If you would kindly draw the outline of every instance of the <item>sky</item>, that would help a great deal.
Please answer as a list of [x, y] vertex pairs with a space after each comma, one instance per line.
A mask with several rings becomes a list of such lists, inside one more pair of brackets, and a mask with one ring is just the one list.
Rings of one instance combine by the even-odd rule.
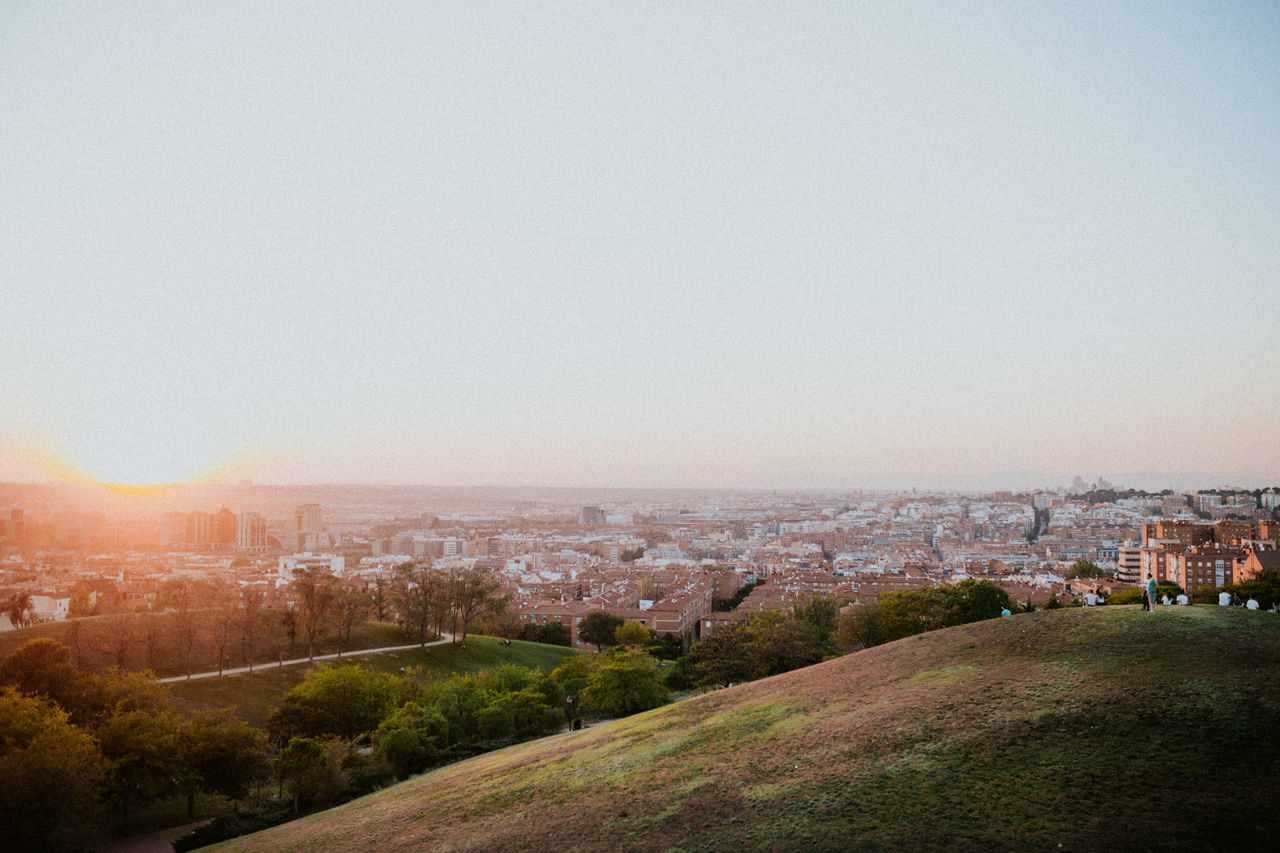
[[999, 482], [1003, 472], [1186, 474], [1250, 481], [1280, 480], [1280, 372], [1275, 369], [1280, 240], [1280, 5], [1259, 2], [687, 3], [0, 3], [0, 479], [63, 478], [127, 483], [216, 481], [639, 486], [818, 486], [936, 476]]

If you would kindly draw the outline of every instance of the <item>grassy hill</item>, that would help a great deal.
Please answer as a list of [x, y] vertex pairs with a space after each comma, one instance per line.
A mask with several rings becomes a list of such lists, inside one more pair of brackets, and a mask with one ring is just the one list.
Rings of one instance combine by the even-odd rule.
[[[505, 648], [496, 638], [470, 635], [465, 648], [449, 644], [424, 648], [372, 654], [351, 653], [342, 659], [360, 663], [376, 670], [398, 674], [402, 667], [419, 666], [427, 678], [482, 671], [507, 663], [550, 670], [559, 665], [565, 657], [581, 653], [564, 647], [517, 641]], [[303, 679], [309, 667], [301, 665], [281, 668], [267, 666], [257, 672], [170, 684], [173, 705], [180, 709], [192, 711], [233, 707], [240, 718], [253, 725], [265, 727], [267, 716], [282, 700], [286, 692]]]
[[926, 634], [755, 683], [709, 694], [610, 724], [527, 743], [453, 765], [325, 812], [227, 843], [217, 849], [363, 851], [601, 850], [1198, 849], [1270, 849], [1280, 795], [1280, 615], [1212, 607], [1164, 608], [1154, 617], [1129, 606], [1037, 612]]

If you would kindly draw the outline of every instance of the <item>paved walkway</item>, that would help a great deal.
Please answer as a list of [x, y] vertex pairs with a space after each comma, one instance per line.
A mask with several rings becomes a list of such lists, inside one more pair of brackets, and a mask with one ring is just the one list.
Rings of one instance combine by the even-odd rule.
[[445, 635], [442, 639], [423, 644], [419, 643], [404, 645], [366, 649], [357, 649], [346, 652], [321, 655], [310, 658], [299, 658], [276, 662], [257, 664], [252, 668], [246, 666], [192, 674], [188, 676], [173, 676], [157, 679], [161, 683], [173, 683], [191, 680], [204, 679], [252, 672], [256, 672], [288, 666], [312, 663], [320, 661], [349, 658], [367, 654], [406, 650], [442, 645], [454, 641], [453, 635]]
[[173, 841], [187, 834], [208, 820], [155, 831], [146, 834], [112, 840], [94, 848], [95, 853], [173, 853]]

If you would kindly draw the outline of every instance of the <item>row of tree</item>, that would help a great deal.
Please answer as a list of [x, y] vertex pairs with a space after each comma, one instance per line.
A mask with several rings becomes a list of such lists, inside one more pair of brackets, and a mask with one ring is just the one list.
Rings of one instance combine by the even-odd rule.
[[222, 713], [181, 716], [171, 708], [164, 690], [150, 675], [118, 671], [88, 672], [72, 665], [69, 648], [48, 637], [29, 641], [0, 662], [0, 825], [4, 826], [6, 849], [34, 850], [81, 845], [94, 840], [95, 829], [112, 823], [106, 816], [114, 813], [116, 825], [124, 831], [136, 809], [162, 798], [185, 794], [190, 811], [197, 791], [216, 793], [237, 800], [246, 797], [252, 784], [266, 772], [265, 740], [262, 733]]
[[[319, 570], [298, 570], [291, 583], [277, 588], [224, 586], [210, 581], [180, 578], [161, 586], [153, 610], [68, 620], [61, 632], [76, 665], [86, 668], [148, 669], [160, 675], [181, 675], [236, 666], [253, 666], [294, 656], [312, 657], [333, 649], [340, 654], [375, 640], [386, 641], [367, 622], [399, 622], [407, 641], [425, 642], [439, 634], [451, 633], [463, 641], [477, 621], [505, 608], [508, 600], [498, 579], [488, 569], [433, 569], [429, 563], [407, 563], [388, 573], [369, 578], [341, 578]], [[35, 622], [29, 594], [19, 593], [7, 600], [5, 610], [18, 628]]]

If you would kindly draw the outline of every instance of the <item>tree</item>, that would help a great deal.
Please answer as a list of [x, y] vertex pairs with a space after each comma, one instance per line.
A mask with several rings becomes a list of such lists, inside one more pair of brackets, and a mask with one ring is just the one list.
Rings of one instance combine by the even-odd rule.
[[945, 621], [947, 625], [965, 624], [985, 619], [999, 617], [1006, 608], [1012, 610], [1012, 602], [1008, 594], [1002, 587], [988, 581], [967, 579], [955, 584], [942, 587], [944, 594], [944, 604], [947, 610]]
[[86, 732], [70, 723], [67, 713], [40, 699], [21, 695], [11, 688], [0, 689], [0, 828], [0, 846], [13, 850], [45, 850], [55, 841], [55, 833], [75, 835], [75, 828], [95, 825], [96, 795], [105, 771], [102, 757], [92, 737]]
[[375, 621], [380, 623], [385, 621], [391, 604], [391, 583], [381, 570], [373, 576], [373, 586], [370, 592], [370, 605]]
[[404, 625], [406, 638], [416, 638], [420, 644], [425, 645], [430, 627], [438, 617], [444, 584], [441, 575], [431, 569], [430, 562], [422, 563], [404, 563], [397, 566], [391, 584], [391, 599]]
[[197, 714], [178, 731], [180, 779], [188, 798], [188, 818], [194, 817], [194, 797], [197, 790], [220, 794], [236, 802], [245, 798], [254, 782], [266, 776], [270, 769], [264, 753], [265, 743], [262, 732], [236, 719], [227, 710]]
[[343, 766], [348, 751], [345, 744], [334, 739], [293, 738], [272, 763], [273, 774], [279, 782], [282, 797], [286, 786], [293, 800], [294, 812], [298, 811], [300, 801], [327, 803], [336, 798], [346, 786], [347, 779]]
[[1084, 559], [1080, 559], [1075, 562], [1065, 576], [1066, 579], [1095, 579], [1112, 576], [1112, 574], [1107, 572], [1091, 561]]
[[561, 686], [563, 692], [570, 697], [577, 695], [587, 685], [590, 674], [589, 663], [584, 655], [574, 655], [567, 658], [551, 672], [550, 677]]
[[253, 670], [257, 645], [260, 635], [262, 614], [265, 596], [262, 590], [254, 587], [245, 587], [239, 593], [237, 620], [242, 659], [246, 662], [251, 673]]
[[31, 593], [26, 591], [19, 591], [12, 594], [5, 603], [3, 612], [8, 616], [14, 628], [19, 629], [36, 623], [37, 617]]
[[460, 641], [464, 643], [471, 624], [482, 616], [501, 609], [509, 599], [502, 591], [501, 581], [487, 568], [473, 566], [468, 568], [452, 571], [450, 578], [450, 586], [451, 598], [456, 618], [462, 627]]
[[290, 587], [298, 607], [298, 618], [301, 629], [307, 639], [309, 660], [314, 658], [318, 642], [323, 639], [334, 602], [334, 578], [329, 572], [318, 569], [300, 569], [295, 572], [294, 579]]
[[578, 624], [578, 639], [597, 646], [597, 651], [602, 651], [607, 646], [612, 646], [615, 642], [616, 630], [625, 623], [622, 618], [600, 611], [593, 611], [582, 617]]
[[760, 669], [747, 650], [750, 639], [748, 627], [745, 622], [735, 622], [718, 629], [702, 638], [687, 654], [691, 680], [697, 685], [726, 687], [734, 684], [753, 680], [759, 677]]
[[131, 806], [146, 803], [172, 791], [179, 767], [175, 720], [167, 715], [160, 715], [138, 710], [113, 713], [95, 732], [108, 765], [108, 793], [118, 806], [121, 828], [128, 830]]
[[569, 647], [571, 645], [569, 632], [559, 620], [543, 623], [537, 623], [531, 622], [524, 624], [520, 632], [520, 638], [532, 642]]
[[229, 591], [219, 589], [210, 598], [211, 611], [209, 617], [217, 670], [220, 676], [229, 661], [227, 656], [237, 633], [238, 600]]
[[[282, 728], [283, 721], [303, 721], [296, 733], [311, 736], [335, 735], [348, 740], [376, 729], [391, 708], [396, 692], [395, 685], [389, 676], [355, 665], [320, 666], [310, 671], [304, 680], [289, 691], [282, 706], [272, 713], [269, 723], [278, 733], [287, 734]], [[298, 716], [300, 710], [308, 711], [309, 715]]]
[[51, 638], [43, 637], [27, 641], [0, 661], [0, 685], [7, 685], [28, 696], [46, 697], [77, 718], [77, 723], [88, 716], [83, 710], [85, 696], [89, 689], [87, 676], [71, 664], [71, 650], [65, 645]]
[[817, 644], [824, 647], [833, 643], [840, 615], [840, 607], [838, 602], [830, 596], [815, 595], [794, 601], [791, 607], [791, 618], [807, 625], [812, 629]]
[[601, 654], [591, 664], [588, 684], [581, 696], [587, 705], [608, 715], [617, 716], [635, 713], [657, 707], [667, 701], [667, 690], [660, 676], [657, 662], [641, 648], [624, 647], [607, 654]]
[[747, 655], [759, 670], [759, 677], [765, 677], [819, 663], [823, 657], [823, 646], [811, 624], [784, 615], [776, 611], [766, 611], [753, 616], [748, 623]]
[[345, 651], [350, 649], [352, 632], [357, 625], [363, 624], [367, 617], [370, 607], [369, 597], [364, 590], [351, 584], [344, 584], [336, 588], [334, 603], [335, 601], [336, 622], [342, 645], [340, 650]]
[[621, 646], [646, 646], [654, 636], [654, 632], [637, 622], [631, 621], [624, 623], [616, 628], [614, 638], [616, 645]]
[[171, 627], [175, 633], [175, 640], [183, 672], [188, 677], [191, 673], [191, 664], [199, 625], [194, 617], [194, 591], [190, 582], [185, 579], [179, 579], [166, 587], [163, 591], [162, 599], [175, 612], [170, 622]]
[[440, 751], [447, 745], [448, 723], [442, 714], [434, 707], [425, 708], [414, 702], [409, 702], [381, 723], [373, 738], [376, 750], [391, 765], [398, 779], [421, 772], [435, 762]]

